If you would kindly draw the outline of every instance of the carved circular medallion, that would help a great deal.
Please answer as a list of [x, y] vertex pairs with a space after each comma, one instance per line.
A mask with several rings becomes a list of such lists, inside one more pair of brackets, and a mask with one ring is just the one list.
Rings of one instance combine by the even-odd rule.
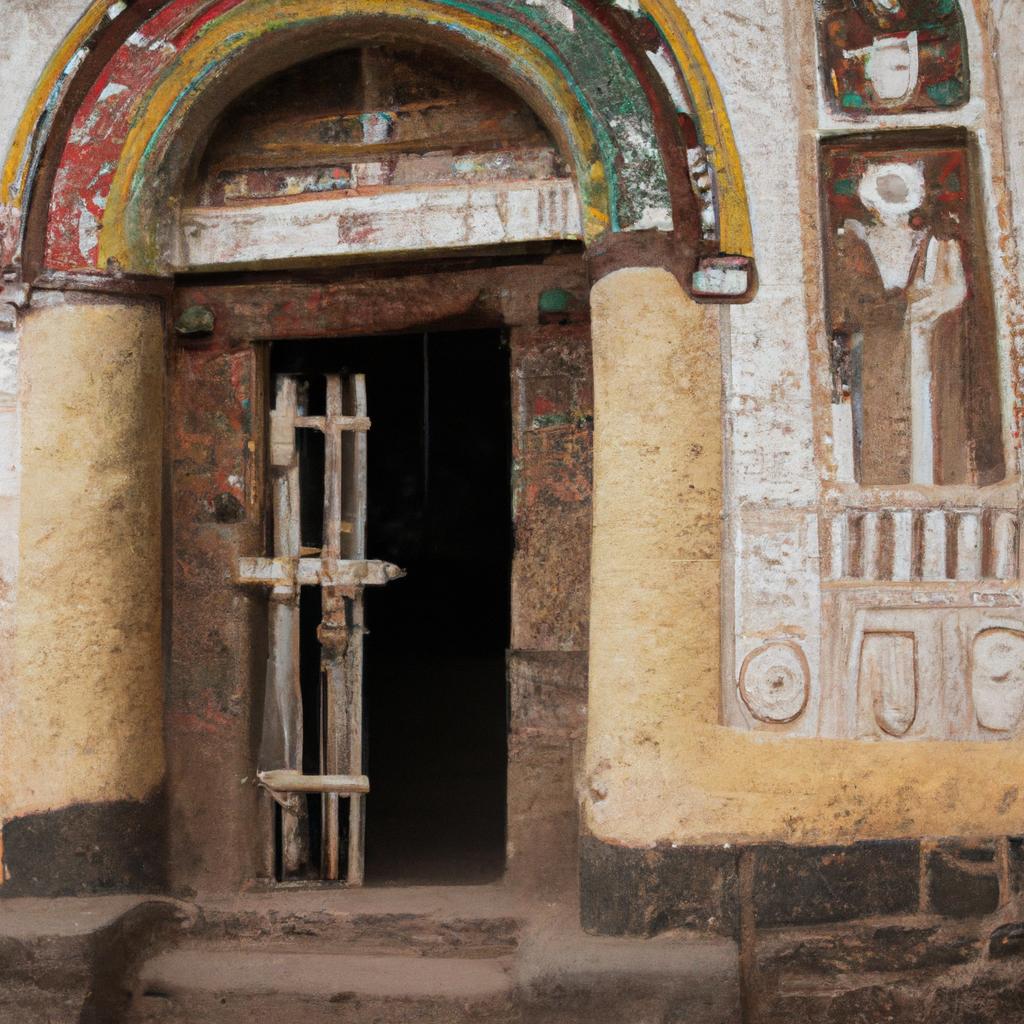
[[759, 720], [767, 723], [782, 724], [793, 721], [803, 713], [809, 697], [809, 667], [802, 650], [794, 643], [778, 641], [766, 644], [752, 652], [745, 659], [740, 672], [739, 693], [750, 712]]

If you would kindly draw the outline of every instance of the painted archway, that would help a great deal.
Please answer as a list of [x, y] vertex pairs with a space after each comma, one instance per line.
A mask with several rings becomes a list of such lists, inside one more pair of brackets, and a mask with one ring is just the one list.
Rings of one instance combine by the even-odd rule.
[[3, 219], [3, 265], [17, 265], [34, 243], [37, 269], [64, 272], [166, 273], [158, 239], [161, 214], [189, 155], [180, 152], [184, 126], [200, 120], [214, 97], [230, 92], [229, 82], [246, 80], [246, 63], [262, 66], [285, 55], [331, 45], [389, 24], [400, 30], [437, 33], [462, 52], [473, 53], [531, 100], [561, 142], [575, 178], [585, 241], [590, 244], [613, 235], [652, 230], [690, 242], [700, 258], [753, 257], [751, 230], [740, 163], [721, 95], [693, 32], [673, 0], [607, 3], [596, 0], [177, 0], [96, 1], [52, 58], [21, 120], [0, 181]]

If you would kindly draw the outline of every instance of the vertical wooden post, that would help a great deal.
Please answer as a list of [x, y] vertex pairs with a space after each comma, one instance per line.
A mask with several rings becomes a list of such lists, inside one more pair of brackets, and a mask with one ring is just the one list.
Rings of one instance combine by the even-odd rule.
[[[346, 471], [343, 488], [345, 517], [352, 529], [342, 537], [345, 557], [355, 560], [366, 559], [367, 487], [367, 435], [364, 430], [345, 433], [346, 444], [351, 453], [345, 463]], [[357, 588], [352, 599], [352, 620], [349, 640], [347, 674], [350, 682], [348, 696], [348, 773], [362, 774], [362, 759], [364, 598], [362, 588]], [[350, 885], [361, 885], [364, 878], [365, 797], [353, 794], [349, 802], [348, 864], [347, 879]], [[346, 381], [348, 412], [358, 418], [367, 417], [366, 376], [359, 374]]]
[[[340, 774], [347, 764], [345, 747], [348, 729], [343, 717], [346, 700], [345, 658], [348, 644], [347, 611], [344, 598], [335, 585], [325, 584], [323, 588], [323, 617], [319, 632], [322, 652], [321, 675], [322, 722], [321, 771], [325, 774]], [[342, 480], [343, 462], [342, 437], [336, 421], [343, 415], [341, 378], [336, 375], [328, 375], [326, 380], [325, 457], [325, 480], [322, 548], [321, 557], [325, 565], [341, 557], [342, 517]], [[323, 798], [323, 877], [329, 880], [340, 878], [340, 824], [338, 795], [324, 793]]]
[[[303, 738], [299, 640], [300, 632], [300, 588], [294, 582], [273, 588], [271, 594], [268, 674], [265, 701], [264, 726], [260, 757], [261, 767], [302, 769]], [[273, 478], [274, 550], [275, 557], [299, 559], [301, 552], [301, 537], [299, 461], [295, 435], [295, 420], [298, 414], [298, 383], [294, 377], [283, 376], [278, 379], [275, 408], [271, 415], [271, 463]], [[282, 801], [282, 868], [285, 875], [297, 872], [304, 858], [304, 842], [301, 824], [304, 797], [294, 794]]]

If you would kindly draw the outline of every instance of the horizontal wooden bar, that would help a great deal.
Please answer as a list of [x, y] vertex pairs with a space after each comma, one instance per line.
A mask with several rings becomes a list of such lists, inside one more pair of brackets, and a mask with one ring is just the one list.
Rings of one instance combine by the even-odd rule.
[[397, 566], [382, 561], [278, 558], [241, 558], [236, 582], [247, 585], [282, 586], [292, 585], [305, 586], [379, 586], [403, 577], [406, 572]]
[[[581, 238], [580, 208], [572, 179], [555, 179], [384, 189], [379, 194], [278, 200], [217, 207], [193, 207], [181, 211], [181, 251], [175, 269], [181, 271], [215, 267], [247, 268], [260, 264], [287, 265], [288, 261], [386, 254], [405, 254], [428, 250], [452, 251], [526, 242]], [[365, 232], [366, 222], [373, 223], [373, 232]]]
[[342, 795], [364, 795], [370, 792], [369, 779], [365, 776], [331, 775], [313, 776], [290, 770], [276, 770], [258, 773], [259, 782], [265, 787], [273, 792], [284, 793], [328, 793]]
[[315, 429], [325, 433], [334, 430], [358, 432], [368, 432], [371, 428], [371, 421], [368, 417], [362, 416], [355, 417], [343, 416], [326, 417], [318, 416], [300, 416], [295, 418], [294, 427], [305, 429]]

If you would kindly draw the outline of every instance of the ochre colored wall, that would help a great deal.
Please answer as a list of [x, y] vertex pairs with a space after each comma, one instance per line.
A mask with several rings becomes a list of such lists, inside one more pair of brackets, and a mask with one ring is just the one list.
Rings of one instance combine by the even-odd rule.
[[1024, 830], [1024, 804], [1020, 790], [1021, 742], [998, 744], [917, 742], [889, 744], [807, 739], [784, 741], [718, 726], [721, 521], [721, 377], [719, 319], [728, 315], [691, 302], [671, 275], [659, 270], [620, 270], [597, 283], [592, 295], [595, 372], [595, 457], [589, 726], [584, 793], [587, 827], [600, 839], [625, 845], [783, 840], [810, 843], [886, 837], [1017, 834]]
[[164, 770], [162, 727], [163, 691], [161, 624], [161, 494], [163, 431], [163, 320], [159, 304], [152, 300], [124, 300], [42, 293], [24, 317], [21, 360], [22, 471], [19, 598], [17, 609], [13, 680], [5, 686], [0, 711], [4, 726], [0, 755], [0, 817], [11, 818], [79, 803], [143, 799], [160, 785]]

